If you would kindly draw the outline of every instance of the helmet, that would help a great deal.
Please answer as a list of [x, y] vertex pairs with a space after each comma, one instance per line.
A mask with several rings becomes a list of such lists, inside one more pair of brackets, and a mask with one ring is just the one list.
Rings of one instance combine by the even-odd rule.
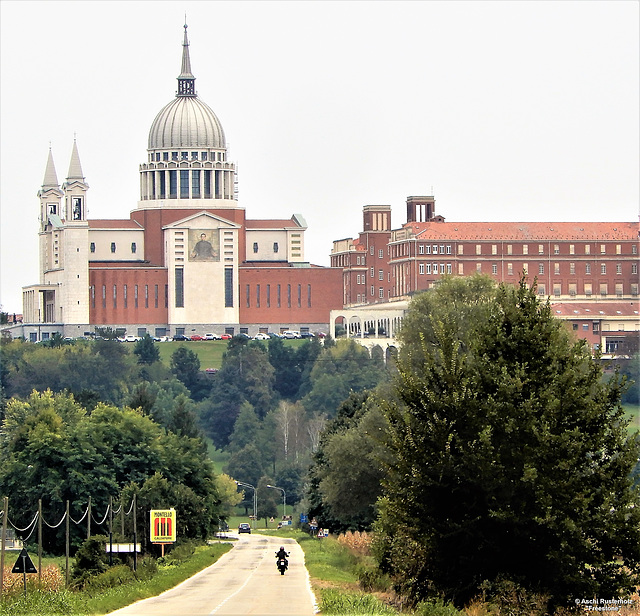
[[280, 546], [280, 550], [284, 550], [284, 547], [282, 546]]

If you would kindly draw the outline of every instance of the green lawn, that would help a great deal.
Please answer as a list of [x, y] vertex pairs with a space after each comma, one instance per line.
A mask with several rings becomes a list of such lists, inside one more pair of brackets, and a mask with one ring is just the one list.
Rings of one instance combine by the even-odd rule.
[[628, 405], [624, 405], [623, 407], [626, 415], [631, 421], [628, 427], [629, 431], [632, 433], [640, 430], [640, 406]]
[[[222, 355], [226, 351], [228, 342], [226, 341], [202, 341], [174, 342], [166, 342], [158, 343], [157, 346], [160, 352], [160, 359], [166, 366], [170, 365], [171, 356], [175, 350], [181, 346], [184, 346], [197, 354], [200, 361], [202, 370], [209, 368], [215, 368], [219, 369], [222, 365]], [[308, 341], [299, 338], [298, 340], [284, 340], [284, 345], [296, 348]], [[267, 344], [265, 341], [265, 348]]]

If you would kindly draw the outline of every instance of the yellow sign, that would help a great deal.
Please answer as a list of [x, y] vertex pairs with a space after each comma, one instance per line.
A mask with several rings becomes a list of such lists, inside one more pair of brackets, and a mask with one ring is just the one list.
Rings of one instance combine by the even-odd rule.
[[152, 543], [168, 543], [176, 541], [176, 513], [174, 508], [161, 510], [150, 510], [150, 538]]

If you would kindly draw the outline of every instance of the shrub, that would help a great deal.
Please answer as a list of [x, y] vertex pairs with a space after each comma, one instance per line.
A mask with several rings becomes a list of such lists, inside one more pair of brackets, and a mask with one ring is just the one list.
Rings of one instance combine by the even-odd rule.
[[[38, 589], [48, 592], [56, 592], [62, 590], [65, 585], [65, 581], [60, 569], [57, 565], [49, 565], [42, 568], [41, 577], [41, 583], [37, 575], [27, 575], [27, 588], [29, 592]], [[3, 585], [2, 591], [3, 595], [12, 595], [23, 591], [23, 574], [12, 574], [10, 567], [5, 566], [4, 570]]]
[[389, 590], [391, 586], [391, 581], [388, 575], [384, 574], [378, 567], [374, 566], [361, 565], [356, 566], [356, 574], [360, 587], [367, 592], [384, 592]]
[[344, 545], [353, 551], [367, 556], [370, 552], [370, 548], [372, 541], [372, 537], [367, 532], [353, 531], [349, 531], [339, 536], [336, 540], [342, 545]]
[[460, 616], [461, 613], [450, 603], [446, 603], [441, 599], [437, 599], [435, 600], [430, 600], [421, 602], [416, 606], [415, 613], [416, 616]]

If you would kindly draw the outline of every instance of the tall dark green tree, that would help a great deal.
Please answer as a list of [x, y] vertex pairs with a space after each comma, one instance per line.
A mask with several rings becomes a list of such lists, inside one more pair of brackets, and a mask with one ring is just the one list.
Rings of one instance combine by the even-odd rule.
[[150, 365], [160, 360], [160, 353], [158, 348], [149, 334], [147, 334], [142, 338], [136, 342], [133, 353], [138, 356], [138, 363], [143, 364]]
[[485, 587], [506, 579], [522, 587], [551, 597], [549, 610], [576, 597], [615, 597], [629, 592], [637, 583], [640, 570], [640, 501], [630, 484], [630, 471], [638, 456], [638, 440], [627, 436], [623, 412], [619, 405], [621, 387], [615, 379], [605, 383], [585, 341], [576, 341], [523, 279], [517, 287], [502, 285], [493, 289], [481, 278], [447, 280], [412, 303], [407, 326], [402, 329], [403, 346], [396, 389], [399, 401], [385, 405], [394, 463], [386, 469], [376, 552], [383, 569], [391, 573], [401, 590], [416, 600], [439, 594], [462, 605]]

